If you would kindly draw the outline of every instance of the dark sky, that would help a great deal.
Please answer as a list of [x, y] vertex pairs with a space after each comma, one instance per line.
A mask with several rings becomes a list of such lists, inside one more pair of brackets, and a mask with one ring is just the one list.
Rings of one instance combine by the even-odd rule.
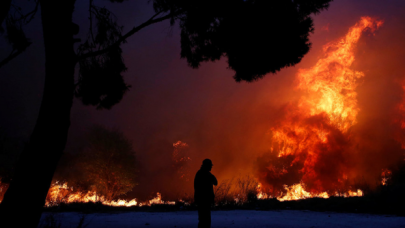
[[[93, 107], [85, 107], [75, 98], [72, 110], [72, 123], [69, 135], [67, 150], [74, 150], [84, 132], [93, 124], [100, 124], [121, 129], [132, 141], [137, 154], [147, 160], [148, 148], [157, 143], [173, 143], [180, 139], [189, 144], [196, 164], [206, 157], [221, 153], [227, 158], [214, 160], [214, 165], [228, 167], [232, 166], [233, 172], [241, 172], [247, 167], [238, 165], [251, 162], [247, 159], [251, 150], [265, 150], [272, 119], [278, 107], [292, 100], [300, 94], [292, 88], [294, 76], [299, 68], [308, 68], [314, 64], [321, 53], [322, 45], [345, 34], [350, 26], [354, 25], [362, 16], [377, 17], [385, 21], [383, 28], [379, 30], [371, 43], [376, 46], [367, 46], [370, 54], [362, 54], [367, 61], [355, 66], [362, 67], [376, 67], [376, 63], [391, 64], [390, 72], [380, 77], [402, 78], [405, 73], [401, 64], [404, 60], [405, 0], [334, 0], [329, 9], [315, 16], [315, 32], [311, 36], [312, 48], [300, 64], [283, 70], [275, 75], [268, 75], [263, 79], [253, 83], [236, 83], [232, 78], [233, 72], [227, 69], [226, 59], [213, 63], [205, 63], [197, 70], [189, 68], [185, 60], [180, 58], [180, 42], [178, 25], [171, 27], [168, 20], [146, 28], [128, 39], [128, 43], [122, 46], [124, 58], [129, 71], [124, 74], [126, 82], [132, 86], [121, 102], [110, 110], [97, 110]], [[12, 136], [27, 140], [33, 128], [39, 109], [44, 81], [44, 58], [40, 19], [39, 14], [34, 21], [26, 27], [26, 34], [34, 43], [22, 55], [0, 69], [0, 130]], [[121, 4], [111, 4], [106, 1], [94, 1], [99, 6], [107, 6], [116, 14], [119, 23], [124, 24], [124, 32], [146, 20], [153, 12], [151, 5], [144, 1], [126, 1]], [[87, 29], [87, 6], [84, 1], [78, 1], [74, 15], [74, 22], [81, 26], [80, 38], [85, 39]], [[0, 57], [5, 56], [10, 49], [3, 39], [0, 39]], [[381, 105], [387, 99], [398, 99], [390, 97], [379, 97]], [[365, 88], [376, 81], [365, 81]], [[384, 92], [384, 88], [378, 86], [377, 93]], [[398, 66], [397, 71], [391, 68]]]

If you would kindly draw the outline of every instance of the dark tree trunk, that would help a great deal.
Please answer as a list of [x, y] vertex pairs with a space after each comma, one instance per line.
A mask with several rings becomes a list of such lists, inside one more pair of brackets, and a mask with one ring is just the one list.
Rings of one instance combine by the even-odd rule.
[[37, 227], [42, 211], [47, 193], [50, 186], [55, 169], [64, 149], [70, 124], [70, 112], [72, 104], [74, 88], [74, 73], [75, 57], [73, 49], [72, 18], [74, 0], [59, 1], [55, 0], [40, 0], [46, 61], [45, 66], [45, 83], [42, 101], [37, 121], [29, 142], [24, 149], [16, 168], [16, 172], [1, 205], [0, 221], [1, 227]]

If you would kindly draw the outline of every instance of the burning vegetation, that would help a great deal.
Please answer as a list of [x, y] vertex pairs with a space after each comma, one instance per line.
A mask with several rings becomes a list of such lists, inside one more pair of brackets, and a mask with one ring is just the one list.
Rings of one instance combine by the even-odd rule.
[[[352, 69], [355, 58], [355, 47], [362, 35], [372, 35], [383, 25], [383, 21], [369, 17], [362, 17], [360, 21], [350, 28], [347, 34], [342, 38], [327, 44], [323, 47], [323, 55], [312, 68], [299, 70], [296, 76], [296, 88], [303, 94], [297, 102], [292, 102], [284, 106], [281, 111], [283, 115], [272, 128], [272, 140], [269, 153], [263, 155], [256, 161], [258, 179], [263, 186], [268, 189], [269, 194], [283, 200], [317, 197], [327, 198], [331, 196], [363, 196], [362, 188], [375, 189], [380, 183], [384, 184], [390, 179], [391, 171], [403, 159], [403, 152], [397, 147], [394, 138], [404, 146], [404, 102], [400, 103], [390, 118], [395, 119], [394, 124], [388, 124], [382, 129], [372, 129], [377, 123], [358, 124], [358, 117], [361, 110], [358, 104], [357, 93], [356, 89], [368, 74]], [[377, 139], [376, 135], [380, 135], [383, 129], [387, 134]], [[376, 137], [376, 142], [371, 141]]]
[[[324, 56], [319, 59], [315, 66], [309, 69], [300, 69], [296, 77], [297, 89], [303, 91], [304, 95], [295, 103], [290, 103], [283, 108], [284, 115], [271, 130], [273, 135], [273, 139], [270, 152], [259, 159], [257, 163], [260, 182], [268, 187], [272, 195], [281, 197], [285, 199], [317, 196], [322, 197], [344, 193], [350, 195], [354, 192], [356, 196], [358, 191], [356, 187], [357, 176], [350, 161], [351, 153], [357, 153], [353, 139], [355, 136], [352, 128], [357, 122], [357, 115], [360, 110], [357, 104], [357, 96], [356, 89], [361, 78], [366, 76], [363, 72], [352, 70], [351, 66], [355, 59], [354, 50], [356, 44], [364, 32], [374, 33], [384, 22], [364, 16], [357, 24], [350, 28], [346, 36], [339, 40], [326, 44], [323, 48]], [[299, 197], [289, 197], [298, 193]]]

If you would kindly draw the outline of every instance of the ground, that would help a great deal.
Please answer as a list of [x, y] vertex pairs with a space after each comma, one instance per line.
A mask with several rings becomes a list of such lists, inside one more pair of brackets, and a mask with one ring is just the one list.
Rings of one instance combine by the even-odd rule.
[[[234, 210], [230, 211], [212, 211], [212, 228], [243, 228], [247, 227], [258, 228], [288, 228], [292, 227], [297, 228], [333, 228], [337, 227], [354, 228], [362, 227], [373, 228], [405, 227], [405, 217], [382, 215], [359, 214], [343, 213], [300, 211], [289, 210], [273, 211]], [[53, 213], [47, 212], [43, 214], [40, 227], [44, 227], [46, 218], [52, 214], [57, 223], [61, 223], [61, 228], [76, 228], [81, 217], [85, 215], [85, 224], [88, 224], [87, 228], [96, 228], [118, 227], [122, 228], [131, 227], [146, 227], [150, 228], [173, 227], [180, 228], [197, 227], [197, 211], [179, 211], [177, 212], [138, 212], [106, 213], [96, 213], [86, 214], [74, 212]]]

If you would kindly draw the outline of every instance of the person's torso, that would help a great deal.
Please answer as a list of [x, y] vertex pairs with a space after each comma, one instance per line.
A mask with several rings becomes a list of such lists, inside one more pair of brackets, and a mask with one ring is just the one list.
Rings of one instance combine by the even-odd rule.
[[199, 170], [196, 174], [194, 182], [195, 198], [198, 198], [202, 200], [205, 199], [209, 200], [213, 198], [214, 197], [213, 184], [213, 176], [209, 171]]

